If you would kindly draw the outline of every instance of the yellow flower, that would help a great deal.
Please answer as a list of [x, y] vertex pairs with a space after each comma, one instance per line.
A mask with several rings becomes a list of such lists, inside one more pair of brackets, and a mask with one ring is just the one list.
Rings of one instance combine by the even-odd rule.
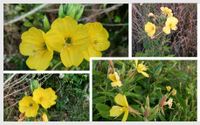
[[163, 27], [163, 32], [167, 34], [170, 34], [171, 32], [171, 30], [177, 30], [177, 26], [176, 26], [178, 23], [178, 19], [175, 17], [168, 17], [166, 22], [165, 23], [165, 27]]
[[48, 118], [46, 113], [43, 113], [42, 116], [42, 121], [48, 122]]
[[37, 103], [42, 105], [42, 107], [46, 109], [51, 107], [52, 106], [56, 104], [55, 99], [56, 101], [57, 97], [54, 90], [51, 89], [53, 88], [50, 88], [44, 89], [40, 87], [38, 88], [35, 90], [34, 89], [33, 96], [33, 100]]
[[112, 75], [112, 73], [108, 75], [109, 79], [113, 82], [111, 84], [112, 86], [113, 87], [117, 87], [115, 86], [121, 87], [122, 85], [120, 78], [117, 72], [114, 72]]
[[43, 70], [47, 69], [53, 57], [53, 51], [49, 49], [50, 48], [46, 45], [45, 40], [44, 34], [46, 34], [43, 31], [34, 27], [32, 27], [27, 31], [23, 33], [21, 37], [22, 41], [20, 44], [19, 49], [21, 54], [25, 56], [29, 56], [27, 60], [26, 61], [27, 66], [31, 69], [42, 70]]
[[177, 93], [176, 89], [173, 89], [172, 91], [172, 95], [175, 96]]
[[122, 121], [126, 121], [128, 117], [129, 112], [128, 108], [129, 110], [129, 106], [125, 95], [119, 94], [118, 93], [115, 97], [115, 100], [116, 104], [121, 105], [119, 106], [115, 105], [117, 106], [112, 106], [112, 108], [110, 110], [110, 116], [113, 117], [117, 117], [115, 118], [119, 117], [123, 112], [124, 114]]
[[25, 113], [25, 116], [28, 117], [36, 117], [39, 107], [37, 103], [33, 100], [31, 96], [24, 96], [19, 102], [19, 110], [21, 113]]
[[135, 67], [138, 73], [141, 73], [143, 76], [148, 77], [149, 77], [149, 73], [148, 75], [146, 72], [148, 68], [148, 67], [143, 64], [143, 62], [139, 64], [138, 65], [138, 60], [135, 60]]
[[167, 7], [162, 7], [160, 8], [163, 14], [169, 17], [169, 16], [173, 16], [172, 10]]
[[171, 90], [171, 86], [166, 86], [167, 91], [169, 92]]
[[84, 57], [82, 53], [84, 51], [88, 48], [88, 43], [89, 39], [88, 34], [86, 28], [82, 25], [77, 23], [77, 21], [72, 18], [68, 16], [64, 17], [66, 18], [59, 18], [54, 21], [51, 26], [51, 30], [46, 34], [46, 39], [47, 43], [50, 47], [52, 49], [58, 52], [60, 52], [60, 55], [62, 63], [67, 67], [75, 66], [79, 66], [83, 60]]
[[156, 28], [155, 24], [151, 23], [152, 22], [147, 22], [145, 25], [145, 31], [149, 37], [151, 37], [155, 34], [156, 30]]
[[85, 59], [89, 61], [90, 57], [101, 57], [102, 55], [101, 51], [103, 51], [109, 48], [110, 44], [109, 40], [108, 42], [109, 35], [107, 31], [102, 25], [101, 23], [95, 22], [93, 23], [87, 23], [85, 26], [88, 32], [89, 36], [89, 45], [87, 50], [83, 52], [84, 56]]

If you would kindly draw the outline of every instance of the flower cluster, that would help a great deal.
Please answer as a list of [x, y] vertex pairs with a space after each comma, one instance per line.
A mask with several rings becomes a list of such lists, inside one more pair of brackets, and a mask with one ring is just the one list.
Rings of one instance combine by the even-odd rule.
[[114, 87], [121, 87], [122, 85], [120, 78], [117, 72], [113, 72], [115, 73], [110, 73], [108, 76], [111, 81], [112, 81], [111, 86]]
[[173, 88], [172, 90], [171, 86], [166, 86], [166, 90], [171, 93], [168, 95], [172, 94], [172, 96], [175, 96], [177, 92], [176, 89]]
[[[52, 106], [56, 104], [57, 95], [56, 95], [54, 90], [51, 88], [47, 88], [45, 89], [40, 87], [36, 89], [33, 92], [32, 96], [24, 96], [19, 102], [19, 111], [25, 115], [25, 117], [36, 117], [38, 113], [39, 108], [39, 104], [40, 105], [46, 110]], [[48, 117], [47, 117], [46, 113], [44, 113], [42, 114], [42, 118], [44, 121], [48, 121]]]
[[88, 23], [84, 25], [79, 23], [71, 17], [67, 16], [63, 18], [58, 18], [52, 23], [51, 28], [46, 34], [41, 30], [34, 27], [31, 28], [27, 31], [23, 33], [21, 37], [22, 41], [19, 47], [20, 53], [25, 56], [29, 56], [26, 62], [27, 66], [31, 69], [44, 70], [48, 68], [53, 57], [53, 53], [56, 52], [60, 53], [60, 57], [63, 64], [67, 67], [75, 66], [79, 66], [82, 62], [85, 59], [89, 61], [90, 57], [101, 57], [103, 51], [109, 48], [110, 42], [108, 41], [109, 35], [106, 29], [102, 25], [102, 24], [98, 22]]
[[[118, 93], [115, 97], [114, 99], [115, 103], [119, 105], [120, 106], [112, 106], [112, 108], [110, 110], [110, 116], [113, 117], [117, 118], [118, 117], [122, 114], [124, 113], [124, 115], [122, 119], [122, 121], [126, 121], [130, 112], [131, 113], [134, 115], [140, 115], [140, 113], [136, 110], [134, 109], [130, 106], [129, 106], [126, 96], [120, 93]], [[121, 87], [123, 85], [120, 79], [120, 77], [118, 73], [114, 71], [114, 70], [113, 68], [114, 73], [112, 73], [108, 74], [108, 78], [112, 81], [111, 84], [112, 87]], [[147, 69], [148, 69], [147, 66], [144, 65], [142, 61], [142, 63], [138, 63], [138, 60], [136, 60], [134, 65], [135, 69], [134, 74], [137, 73], [139, 73], [146, 77], [149, 77], [149, 74], [146, 73]]]
[[[151, 22], [150, 21], [145, 24], [145, 31], [149, 37], [154, 38], [155, 34], [157, 30], [162, 29], [162, 33], [163, 32], [168, 35], [169, 34], [171, 33], [171, 30], [177, 30], [178, 19], [174, 16], [173, 17], [173, 13], [172, 10], [167, 7], [162, 7], [160, 8], [162, 13], [162, 15], [161, 16], [157, 16], [152, 13], [148, 13], [150, 14], [148, 16], [153, 18], [153, 21], [155, 22], [159, 22], [157, 21], [159, 17], [159, 21], [160, 19], [161, 21], [164, 16], [165, 21], [163, 25], [165, 26], [160, 26], [160, 24], [158, 24], [157, 28], [155, 24]], [[160, 34], [159, 32], [158, 35]]]
[[[148, 69], [148, 67], [142, 63], [144, 63], [145, 62], [139, 63], [138, 64], [138, 60], [135, 60], [135, 65], [134, 63], [135, 71], [135, 72], [139, 73], [148, 78], [149, 76], [150, 75], [146, 72]], [[111, 73], [108, 74], [108, 78], [112, 81], [111, 84], [112, 87], [121, 87], [122, 85], [122, 81], [121, 83], [120, 77], [118, 73], [114, 71], [115, 72]]]
[[169, 109], [171, 109], [173, 104], [173, 99], [174, 98], [170, 97], [170, 95], [175, 96], [177, 92], [176, 89], [173, 88], [173, 90], [171, 86], [166, 86], [166, 89], [168, 93], [162, 97], [161, 101], [160, 102], [160, 106], [162, 109], [163, 112], [164, 106], [168, 105]]

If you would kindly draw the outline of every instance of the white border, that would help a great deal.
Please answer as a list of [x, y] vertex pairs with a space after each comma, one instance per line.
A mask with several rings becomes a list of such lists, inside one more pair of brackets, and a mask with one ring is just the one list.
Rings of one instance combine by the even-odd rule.
[[199, 0], [38, 0], [40, 1], [36, 0], [0, 0], [4, 2], [2, 3], [94, 3], [92, 4], [97, 3], [196, 3], [200, 2]]
[[196, 60], [199, 58], [195, 57], [92, 57], [91, 60]]
[[200, 78], [200, 59], [199, 61], [200, 57], [199, 58], [200, 53], [199, 55], [200, 49], [199, 51], [200, 47], [200, 43], [199, 45], [200, 39], [200, 35], [199, 37], [200, 33], [200, 20], [199, 22], [200, 16], [200, 4], [197, 4], [197, 121], [200, 122], [200, 101], [199, 103], [200, 99], [200, 80], [199, 82]]
[[128, 28], [128, 57], [132, 57], [132, 3], [129, 3], [128, 6], [128, 12], [129, 10], [128, 16], [129, 20], [128, 21], [129, 25], [128, 26], [129, 30]]
[[90, 115], [89, 113], [90, 120], [88, 121], [92, 122], [93, 120], [93, 108], [92, 110], [93, 104], [93, 98], [92, 100], [93, 96], [93, 88], [92, 90], [93, 86], [92, 78], [93, 80], [92, 73], [92, 68], [93, 70], [92, 66], [93, 68], [93, 63], [91, 57], [90, 60], [90, 76], [89, 74], [90, 81], [89, 85], [90, 89], [89, 88], [90, 92], [90, 107], [89, 111]]
[[0, 92], [1, 90], [0, 94], [1, 102], [0, 100], [0, 105], [1, 105], [0, 109], [1, 113], [0, 111], [0, 115], [1, 117], [2, 116], [1, 118], [0, 116], [0, 119], [2, 123], [3, 119], [3, 113], [4, 115], [3, 111], [4, 107], [3, 106], [3, 54], [4, 56], [3, 49], [4, 49], [3, 46], [3, 5], [1, 2], [0, 7], [0, 13], [1, 11], [0, 16], [0, 25], [1, 23], [0, 28], [1, 31], [0, 36], [1, 36], [0, 39], [1, 39], [0, 42], [1, 40], [0, 49], [0, 83], [1, 81], [0, 86]]

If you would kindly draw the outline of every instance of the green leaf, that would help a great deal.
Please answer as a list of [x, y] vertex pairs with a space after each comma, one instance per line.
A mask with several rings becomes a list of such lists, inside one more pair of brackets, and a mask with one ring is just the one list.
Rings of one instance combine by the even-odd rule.
[[34, 25], [30, 22], [30, 21], [26, 21], [22, 24], [26, 27], [30, 27]]
[[114, 22], [116, 23], [120, 23], [121, 21], [121, 17], [119, 16], [115, 16]]
[[36, 89], [42, 86], [40, 84], [38, 81], [39, 80], [33, 80], [32, 82], [31, 80], [30, 88], [32, 92]]
[[109, 113], [110, 107], [104, 104], [98, 103], [97, 105], [96, 103], [96, 108], [99, 112], [102, 117], [105, 118], [109, 118]]
[[133, 98], [142, 99], [142, 95], [140, 94], [128, 92], [126, 92], [125, 95], [128, 96], [132, 97]]
[[59, 16], [59, 17], [64, 18], [62, 17], [69, 16], [75, 19], [75, 20], [79, 20], [80, 19], [82, 15], [84, 10], [84, 6], [80, 4], [63, 4], [65, 5], [60, 5], [59, 10], [59, 14], [58, 12]]
[[62, 3], [59, 7], [58, 15], [61, 19], [62, 18], [65, 16], [64, 11], [64, 5]]
[[106, 96], [101, 96], [93, 98], [93, 102], [94, 104], [97, 103], [102, 103], [106, 101]]
[[45, 15], [43, 19], [44, 32], [45, 30], [47, 32], [50, 28], [50, 24], [48, 19], [46, 15]]

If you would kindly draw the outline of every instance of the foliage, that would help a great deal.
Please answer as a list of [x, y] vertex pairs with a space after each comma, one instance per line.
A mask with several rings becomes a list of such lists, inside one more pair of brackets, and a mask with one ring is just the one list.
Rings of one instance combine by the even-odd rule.
[[[57, 97], [56, 104], [49, 109], [48, 110], [48, 117], [49, 121], [88, 121], [89, 119], [89, 91], [88, 93], [89, 85], [89, 78], [88, 74], [15, 74], [4, 86], [4, 121], [13, 121], [20, 120], [20, 113], [18, 110], [18, 103], [21, 98], [25, 95], [31, 95], [32, 91], [32, 87], [33, 88], [38, 86], [36, 81], [35, 80], [39, 81], [39, 82], [43, 88], [47, 88], [51, 87], [56, 93]], [[12, 74], [5, 74], [4, 77], [5, 81], [12, 76], [14, 75]], [[37, 120], [41, 120], [41, 117], [37, 116]], [[33, 119], [28, 119], [31, 120]]]
[[[113, 64], [107, 61], [94, 61], [93, 64], [93, 121], [109, 121], [113, 120], [120, 121], [123, 115], [116, 118], [110, 117], [109, 112], [112, 106], [116, 105], [114, 98], [119, 93], [126, 95], [129, 106], [140, 113], [140, 115], [133, 114], [129, 112], [128, 121], [197, 121], [197, 74], [196, 70], [197, 66], [197, 61], [149, 61], [145, 60], [144, 63], [148, 68], [146, 72], [150, 75], [146, 78], [143, 74], [136, 71], [135, 66], [134, 67], [135, 62], [131, 60], [121, 60], [119, 61], [113, 61]], [[119, 75], [122, 83], [122, 87], [112, 87], [111, 84], [112, 81], [108, 78], [108, 74], [114, 69], [112, 69], [113, 65], [115, 70]], [[171, 102], [172, 100], [172, 107], [170, 107]], [[169, 85], [171, 89], [169, 92]], [[139, 61], [140, 63], [143, 61]]]

